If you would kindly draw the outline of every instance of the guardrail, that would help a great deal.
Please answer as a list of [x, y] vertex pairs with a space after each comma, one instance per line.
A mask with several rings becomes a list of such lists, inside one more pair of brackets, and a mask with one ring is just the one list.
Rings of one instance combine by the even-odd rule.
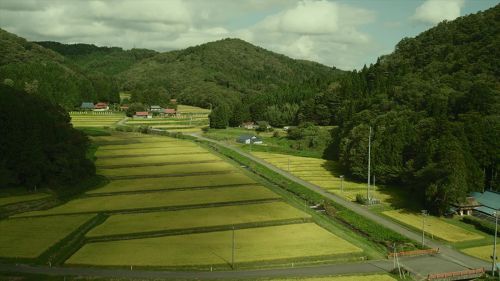
[[453, 272], [441, 273], [433, 274], [429, 274], [426, 280], [436, 280], [441, 279], [452, 280], [456, 280], [472, 278], [478, 277], [484, 274], [486, 269], [482, 268], [479, 268], [475, 269], [468, 270]]
[[394, 253], [390, 253], [388, 254], [388, 258], [393, 258], [395, 255], [399, 257], [410, 256], [426, 255], [431, 254], [435, 254], [439, 253], [439, 248], [432, 248], [434, 249], [417, 250], [407, 251], [403, 251]]

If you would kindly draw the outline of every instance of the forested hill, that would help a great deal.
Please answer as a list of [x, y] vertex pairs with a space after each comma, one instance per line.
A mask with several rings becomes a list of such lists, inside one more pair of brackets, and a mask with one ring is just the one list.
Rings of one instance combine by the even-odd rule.
[[141, 60], [156, 55], [158, 52], [146, 49], [138, 49], [124, 50], [118, 47], [100, 47], [90, 44], [63, 44], [58, 42], [46, 41], [42, 41], [40, 42], [34, 42], [39, 45], [52, 50], [64, 56], [70, 61], [81, 68], [86, 72], [99, 72], [108, 75], [116, 75], [130, 68], [132, 65]]
[[469, 191], [487, 188], [499, 189], [498, 179], [500, 150], [500, 5], [486, 11], [442, 23], [414, 38], [406, 38], [400, 41], [392, 54], [381, 57], [376, 64], [346, 76], [331, 98], [336, 104], [334, 114], [340, 129], [334, 134], [336, 141], [332, 146], [333, 155], [338, 158], [352, 175], [359, 178], [366, 178], [366, 154], [369, 126], [373, 126], [373, 168], [378, 182], [388, 182], [414, 187], [413, 194], [421, 196], [435, 212], [444, 212], [449, 205], [464, 198]]
[[134, 65], [128, 70], [119, 75], [123, 88], [137, 94], [135, 98], [140, 101], [148, 100], [147, 95], [153, 95], [158, 92], [167, 92], [170, 96], [178, 98], [181, 102], [206, 107], [210, 105], [216, 107], [221, 103], [226, 104], [232, 109], [237, 108], [242, 109], [241, 115], [248, 119], [262, 120], [267, 107], [272, 105], [297, 104], [303, 100], [309, 98], [326, 89], [332, 81], [338, 80], [338, 76], [342, 71], [316, 63], [307, 61], [295, 60], [279, 54], [271, 52], [238, 39], [226, 39], [208, 43], [178, 51], [166, 52], [144, 60]]
[[67, 109], [71, 109], [83, 101], [114, 101], [118, 96], [117, 85], [112, 83], [108, 77], [97, 76], [84, 73], [81, 69], [71, 63], [64, 57], [48, 49], [44, 48], [37, 44], [29, 42], [22, 38], [8, 32], [4, 30], [0, 29], [0, 82], [6, 84], [33, 94], [37, 94], [53, 102], [61, 105]]

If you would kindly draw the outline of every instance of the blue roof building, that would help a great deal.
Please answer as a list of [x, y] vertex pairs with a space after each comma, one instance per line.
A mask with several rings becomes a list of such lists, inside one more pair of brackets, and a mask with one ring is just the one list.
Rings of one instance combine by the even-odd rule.
[[82, 102], [81, 106], [80, 107], [80, 108], [85, 110], [86, 109], [94, 109], [94, 104], [91, 102]]
[[482, 193], [478, 192], [474, 192], [471, 194], [477, 201], [481, 206], [475, 208], [477, 211], [493, 216], [493, 212], [498, 211], [500, 210], [500, 193], [492, 191], [486, 191]]

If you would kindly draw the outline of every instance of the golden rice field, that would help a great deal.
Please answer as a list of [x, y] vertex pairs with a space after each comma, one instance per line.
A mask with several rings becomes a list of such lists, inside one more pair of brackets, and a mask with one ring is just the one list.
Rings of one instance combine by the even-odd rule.
[[[483, 239], [484, 237], [478, 234], [446, 222], [443, 219], [432, 216], [425, 216], [425, 231], [429, 236], [433, 236], [449, 242], [461, 242], [473, 240]], [[423, 218], [421, 214], [408, 212], [401, 210], [393, 210], [389, 211], [384, 211], [383, 214], [400, 222], [418, 229], [422, 229]]]
[[[328, 191], [350, 200], [354, 201], [357, 194], [361, 194], [365, 195], [367, 191], [367, 185], [364, 183], [357, 183], [344, 179], [342, 183], [343, 189], [342, 192], [340, 176], [335, 170], [335, 164], [334, 162], [322, 159], [296, 156], [264, 152], [251, 152], [256, 156], [275, 166], [296, 176], [302, 179], [318, 186]], [[372, 186], [370, 190], [370, 197], [381, 201], [382, 202], [386, 202], [391, 198], [388, 194], [381, 192], [379, 188]]]
[[192, 209], [172, 211], [156, 212], [133, 214], [119, 214], [110, 216], [106, 221], [89, 232], [87, 236], [91, 237], [98, 236], [105, 236], [121, 234], [147, 232], [208, 227], [218, 226], [233, 225], [248, 223], [258, 223], [275, 221], [280, 220], [303, 219], [310, 218], [309, 215], [283, 202], [270, 202], [266, 203], [252, 204], [207, 208]]
[[[468, 248], [461, 250], [463, 252], [467, 254], [481, 259], [487, 261], [491, 262], [492, 261], [491, 257], [493, 254], [493, 245], [486, 245], [488, 246], [483, 246]], [[499, 256], [500, 252], [500, 245], [497, 245], [497, 249], [496, 256], [500, 258]]]
[[88, 194], [137, 191], [152, 190], [174, 189], [183, 188], [208, 187], [230, 185], [256, 184], [255, 180], [254, 180], [242, 173], [238, 173], [234, 173], [207, 175], [198, 175], [169, 177], [149, 178], [127, 179], [123, 179], [113, 180], [104, 186], [87, 192]]
[[111, 150], [136, 149], [149, 148], [147, 149], [154, 148], [159, 148], [180, 147], [178, 146], [187, 147], [197, 147], [197, 145], [193, 143], [179, 140], [177, 141], [162, 141], [158, 140], [158, 141], [151, 143], [146, 144], [142, 143], [119, 144], [101, 145], [98, 150], [104, 151]]
[[155, 166], [134, 167], [118, 168], [98, 168], [98, 174], [110, 177], [131, 176], [141, 176], [164, 175], [186, 175], [198, 173], [223, 172], [234, 171], [235, 167], [228, 163], [221, 160], [217, 161], [219, 162], [207, 163], [179, 164]]
[[4, 220], [0, 220], [0, 257], [19, 258], [36, 258], [49, 248], [64, 238], [93, 217], [93, 215], [73, 215], [71, 216], [57, 216], [38, 218], [17, 218]]
[[124, 118], [125, 118], [125, 115], [121, 113], [116, 113], [108, 114], [89, 112], [87, 113], [70, 113], [71, 121], [74, 127], [100, 127], [109, 126], [113, 125]]
[[201, 113], [208, 114], [211, 112], [210, 109], [206, 109], [198, 107], [186, 105], [181, 105], [180, 103], [177, 107], [177, 111], [181, 113], [198, 113], [203, 114]]
[[34, 194], [18, 195], [12, 196], [0, 197], [0, 206], [17, 203], [31, 201], [38, 200], [46, 198], [51, 197], [51, 195], [46, 193], [32, 193]]
[[165, 148], [135, 148], [123, 150], [98, 150], [95, 155], [98, 159], [100, 157], [119, 156], [147, 155], [164, 154], [188, 154], [203, 153], [207, 151], [198, 146], [186, 145], [182, 144], [182, 145]]
[[95, 161], [96, 166], [102, 166], [125, 165], [139, 165], [144, 164], [175, 163], [179, 164], [184, 163], [198, 162], [209, 161], [221, 161], [220, 158], [208, 152], [204, 153], [190, 154], [163, 155], [141, 156], [137, 156], [114, 158], [100, 158]]
[[397, 279], [385, 274], [375, 274], [371, 275], [358, 275], [336, 276], [319, 277], [311, 278], [297, 278], [277, 279], [270, 279], [267, 281], [396, 281]]
[[111, 196], [105, 196], [85, 197], [76, 199], [51, 209], [40, 211], [34, 211], [21, 214], [17, 216], [39, 216], [61, 214], [84, 213], [93, 213], [111, 211], [125, 210], [144, 209], [166, 207], [175, 207], [221, 203], [250, 201], [281, 198], [277, 194], [262, 186], [251, 185], [251, 186], [224, 187], [213, 189], [200, 189], [192, 190], [172, 191], [152, 192], [137, 194], [119, 194]]
[[[85, 265], [126, 266], [179, 266], [202, 265], [227, 265], [231, 260], [232, 238], [232, 231], [213, 232], [129, 240], [91, 243], [87, 244], [67, 260], [66, 264]], [[256, 262], [263, 262], [282, 259], [302, 259], [306, 257], [322, 259], [326, 256], [331, 257], [362, 253], [361, 249], [331, 233], [313, 223], [287, 225], [235, 230], [235, 263]]]

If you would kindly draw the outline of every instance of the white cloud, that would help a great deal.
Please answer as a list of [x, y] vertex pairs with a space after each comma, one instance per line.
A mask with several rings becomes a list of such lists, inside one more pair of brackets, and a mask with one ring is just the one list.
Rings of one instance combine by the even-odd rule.
[[102, 46], [119, 46], [125, 48], [148, 48], [162, 51], [185, 48], [194, 45], [229, 37], [235, 37], [294, 58], [313, 60], [328, 65], [346, 69], [363, 66], [364, 55], [373, 44], [371, 37], [361, 31], [359, 27], [374, 21], [376, 15], [368, 10], [324, 0], [249, 0], [245, 1], [223, 0], [99, 0], [81, 1], [53, 0], [49, 1], [39, 0], [0, 0], [0, 27], [34, 41], [42, 40], [57, 41], [65, 43], [90, 43]]
[[453, 20], [460, 16], [461, 9], [464, 5], [464, 0], [426, 0], [423, 4], [417, 7], [412, 19], [421, 22], [434, 25], [444, 20]]

